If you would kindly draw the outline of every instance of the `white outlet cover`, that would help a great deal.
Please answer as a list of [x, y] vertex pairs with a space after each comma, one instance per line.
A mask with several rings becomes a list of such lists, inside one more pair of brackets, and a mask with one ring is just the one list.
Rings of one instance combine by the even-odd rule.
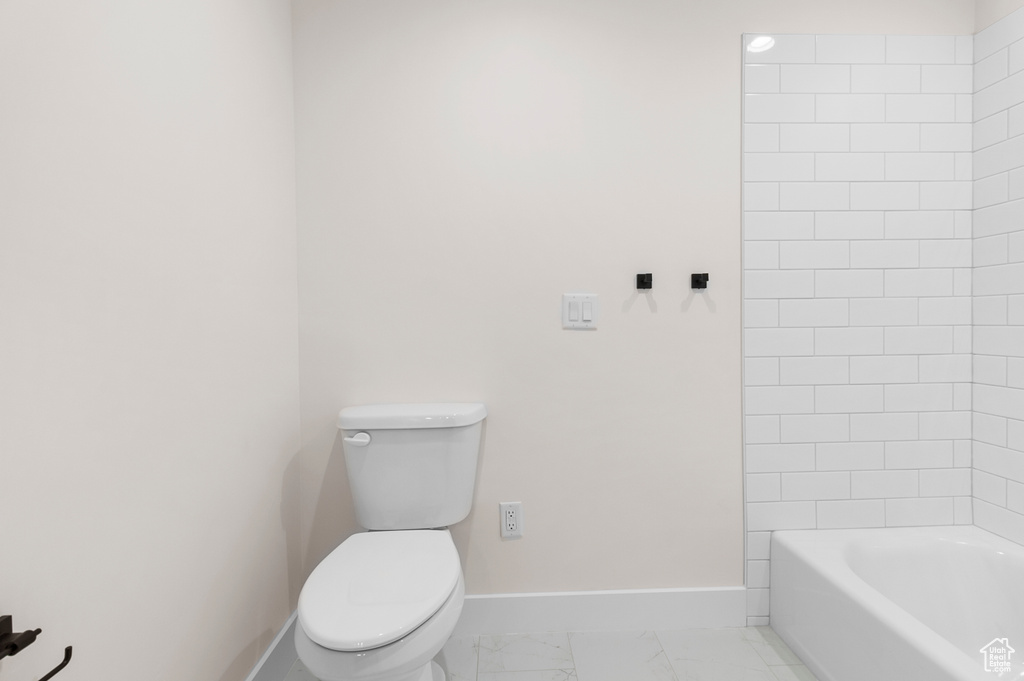
[[562, 294], [562, 328], [567, 329], [596, 329], [599, 312], [599, 303], [597, 294], [574, 293], [574, 294]]

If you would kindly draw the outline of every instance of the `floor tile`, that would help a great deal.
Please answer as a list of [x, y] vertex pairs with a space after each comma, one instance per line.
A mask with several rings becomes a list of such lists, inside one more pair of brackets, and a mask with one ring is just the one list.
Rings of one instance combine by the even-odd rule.
[[715, 629], [672, 631], [659, 631], [658, 636], [680, 681], [776, 681], [768, 666], [747, 640], [745, 629], [734, 628], [730, 629]]
[[447, 681], [476, 681], [478, 670], [478, 638], [470, 636], [449, 639], [435, 660], [446, 671]]
[[296, 660], [292, 666], [284, 681], [319, 681], [304, 666], [300, 660]]
[[802, 665], [802, 661], [797, 657], [783, 640], [768, 626], [743, 628], [751, 645], [768, 665]]
[[566, 670], [545, 670], [510, 672], [486, 673], [480, 674], [477, 681], [577, 681], [576, 673], [574, 669], [568, 669]]
[[806, 666], [800, 665], [784, 666], [772, 666], [771, 669], [779, 681], [817, 681], [817, 679]]
[[479, 637], [479, 656], [478, 669], [480, 674], [499, 672], [571, 669], [575, 667], [567, 633], [537, 633]]
[[570, 634], [570, 641], [575, 662], [578, 681], [678, 681], [657, 637], [654, 632], [586, 632]]

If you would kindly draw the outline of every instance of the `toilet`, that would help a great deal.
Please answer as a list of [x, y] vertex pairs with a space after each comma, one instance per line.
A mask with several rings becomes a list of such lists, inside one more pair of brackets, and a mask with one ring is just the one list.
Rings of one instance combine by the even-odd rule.
[[453, 632], [463, 607], [465, 590], [459, 555], [447, 528], [465, 518], [471, 509], [485, 405], [476, 403], [372, 405], [345, 408], [339, 413], [338, 422], [357, 522], [369, 531], [352, 535], [329, 554], [313, 571], [300, 592], [295, 638], [296, 652], [308, 670], [321, 681], [444, 681], [446, 675], [433, 660]]

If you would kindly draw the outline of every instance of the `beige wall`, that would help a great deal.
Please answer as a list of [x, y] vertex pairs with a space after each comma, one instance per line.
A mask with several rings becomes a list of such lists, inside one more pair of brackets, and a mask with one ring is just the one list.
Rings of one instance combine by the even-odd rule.
[[975, 32], [978, 32], [1020, 8], [1024, 6], [1024, 0], [975, 0]]
[[[382, 401], [483, 400], [490, 410], [474, 513], [456, 529], [471, 593], [733, 585], [743, 583], [740, 373], [740, 38], [742, 32], [970, 34], [975, 8], [970, 0], [673, 2], [612, 0], [435, 2], [297, 0], [294, 5], [299, 217], [300, 326], [303, 432], [303, 512], [306, 570], [355, 528], [333, 418], [344, 405]], [[597, 332], [563, 332], [558, 317], [562, 292], [599, 293], [603, 312]], [[504, 542], [498, 538], [497, 502], [522, 500], [527, 523], [524, 539]], [[711, 273], [707, 294], [691, 296], [687, 276], [696, 271]], [[636, 296], [633, 275], [654, 272], [653, 293]]]
[[13, 614], [16, 628], [42, 627], [37, 644], [0, 662], [2, 679], [40, 678], [61, 660], [64, 645], [74, 645], [74, 658], [60, 679], [86, 681], [121, 679], [239, 681], [257, 660], [293, 606], [298, 546], [289, 543], [296, 516], [298, 427], [295, 232], [289, 9], [280, 0], [57, 0], [0, 2], [0, 614]]

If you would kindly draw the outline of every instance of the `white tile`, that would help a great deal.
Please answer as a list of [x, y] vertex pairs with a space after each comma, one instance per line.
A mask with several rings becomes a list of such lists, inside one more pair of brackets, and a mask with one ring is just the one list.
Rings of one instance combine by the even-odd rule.
[[969, 468], [972, 466], [972, 440], [959, 440], [954, 442], [954, 466]]
[[[917, 120], [896, 119], [890, 120], [886, 118], [886, 95], [874, 94], [820, 94], [815, 96], [815, 121], [827, 123], [872, 123], [895, 122], [920, 122]], [[954, 121], [951, 115], [947, 122]], [[893, 96], [911, 96], [909, 95], [889, 95]]]
[[533, 633], [479, 637], [479, 672], [483, 673], [561, 669], [569, 669], [574, 666], [573, 653], [570, 649], [568, 634], [564, 633]]
[[784, 211], [819, 211], [846, 210], [850, 208], [850, 183], [838, 182], [782, 182], [779, 187], [779, 208]]
[[976, 500], [973, 510], [973, 516], [974, 522], [977, 526], [1024, 545], [1024, 515]]
[[936, 123], [921, 125], [921, 152], [942, 152], [946, 151], [959, 152], [969, 152], [973, 151], [972, 124], [966, 123]]
[[[745, 629], [712, 629], [692, 630], [680, 631], [659, 631], [658, 636], [666, 653], [671, 661], [679, 679], [694, 681], [729, 678], [756, 681], [775, 681], [767, 664], [759, 657], [754, 648], [744, 641]], [[760, 592], [768, 590], [756, 587], [756, 575], [748, 574], [748, 587], [750, 591]], [[755, 598], [747, 612], [762, 612], [762, 605]]]
[[1008, 135], [1008, 124], [1007, 113], [1004, 111], [982, 119], [973, 124], [973, 138], [972, 145], [974, 150], [978, 150], [998, 143], [1007, 139]]
[[768, 560], [747, 560], [747, 578], [746, 585], [750, 588], [768, 588], [770, 581], [770, 564]]
[[918, 415], [897, 413], [898, 414], [851, 414], [851, 441], [860, 441], [915, 440], [919, 435]]
[[1024, 231], [1019, 231], [1008, 234], [1008, 258], [1009, 262], [1020, 262], [1024, 261]]
[[971, 496], [971, 469], [950, 469], [921, 470], [919, 474], [920, 491], [921, 497]]
[[955, 121], [959, 123], [972, 123], [975, 119], [973, 114], [974, 108], [973, 104], [974, 96], [967, 94], [954, 94], [955, 102]]
[[673, 672], [671, 664], [654, 632], [637, 632], [627, 636], [617, 632], [574, 632], [569, 636], [577, 675], [581, 681], [619, 681], [623, 679], [635, 679], [639, 681], [675, 681], [676, 677]]
[[779, 329], [765, 328], [763, 329], [745, 329], [744, 334], [744, 352], [749, 357], [768, 356], [766, 357], [813, 355], [814, 351], [814, 329], [795, 328], [791, 329]]
[[748, 94], [780, 93], [780, 67], [776, 65], [749, 65], [744, 66], [744, 92]]
[[935, 326], [944, 325], [967, 325], [971, 324], [972, 309], [970, 297], [963, 296], [961, 297], [933, 298], [920, 298], [919, 305], [919, 323], [924, 326], [931, 325]]
[[770, 548], [771, 532], [747, 532], [747, 558], [756, 560], [769, 559], [770, 555]]
[[1024, 359], [1018, 358], [1007, 358], [1007, 379], [1006, 386], [1014, 388], [1024, 388]]
[[856, 152], [912, 152], [921, 150], [921, 125], [917, 123], [884, 123], [872, 124], [854, 124], [850, 126], [850, 150]]
[[890, 412], [952, 411], [953, 407], [953, 391], [951, 384], [895, 384], [885, 386], [885, 411]]
[[918, 312], [919, 298], [873, 298], [853, 299], [849, 301], [849, 312], [850, 326], [873, 326], [914, 325], [918, 324]]
[[870, 384], [877, 383], [913, 383], [919, 380], [918, 356], [880, 356], [878, 357], [850, 357], [850, 373], [851, 383], [859, 384], [864, 383]]
[[813, 122], [815, 118], [815, 95], [807, 94], [746, 94], [744, 98], [744, 108], [743, 117], [745, 123], [772, 123]]
[[752, 300], [745, 300], [743, 304], [743, 328], [774, 327], [778, 327], [779, 316], [778, 313], [778, 300], [770, 299], [756, 299]]
[[929, 152], [918, 152], [914, 153], [885, 153], [885, 179], [892, 181], [931, 181], [954, 180], [954, 157], [952, 153]]
[[779, 382], [783, 385], [821, 385], [836, 384], [843, 385], [849, 383], [849, 360], [845, 357], [789, 357], [778, 360]]
[[[1006, 200], [1015, 200], [1024, 197], [1024, 168], [1017, 168], [1007, 173], [1008, 180], [1007, 185], [1007, 196]], [[977, 181], [975, 184], [976, 190], [979, 183]], [[976, 200], [976, 207], [978, 207]]]
[[972, 378], [972, 356], [967, 354], [959, 355], [921, 355], [919, 359], [920, 381], [924, 383], [947, 382], [970, 382]]
[[953, 293], [954, 296], [971, 296], [973, 292], [973, 277], [974, 273], [972, 268], [954, 268], [953, 273], [954, 288]]
[[955, 234], [955, 215], [950, 211], [899, 211], [885, 213], [885, 237], [891, 239], [940, 238], [953, 238]]
[[477, 681], [478, 661], [478, 637], [472, 636], [452, 637], [447, 641], [436, 659], [446, 673], [447, 677], [446, 681]]
[[[954, 394], [953, 410], [958, 411], [968, 411], [972, 409], [973, 398], [972, 391], [973, 387], [971, 383], [967, 382], [953, 384]], [[964, 354], [963, 357], [971, 357], [967, 354]]]
[[920, 182], [920, 209], [925, 210], [969, 210], [973, 208], [973, 183], [969, 181], [956, 181], [952, 182]]
[[745, 295], [746, 299], [767, 298], [789, 298], [812, 297], [814, 293], [814, 271], [786, 270], [748, 270], [744, 275], [744, 283]]
[[971, 94], [973, 90], [973, 67], [964, 65], [926, 65], [922, 67], [921, 91], [925, 93], [948, 93]]
[[973, 153], [969, 151], [964, 152], [959, 152], [955, 153], [955, 168], [954, 179], [958, 182], [970, 182], [973, 178]]
[[1007, 358], [1003, 357], [995, 357], [980, 355], [973, 355], [973, 380], [978, 383], [994, 385], [1006, 385], [1007, 381]]
[[1024, 295], [1015, 295], [1007, 297], [1007, 319], [1009, 324], [1018, 325], [1024, 325]]
[[774, 182], [815, 180], [815, 168], [814, 155], [806, 153], [745, 153], [744, 158], [744, 179], [748, 182]]
[[304, 665], [300, 660], [295, 660], [284, 681], [318, 681], [308, 669]]
[[752, 240], [814, 239], [814, 213], [788, 212], [745, 212], [743, 218], [744, 239]]
[[778, 444], [780, 441], [780, 418], [777, 416], [746, 416], [744, 420], [745, 425], [744, 432], [744, 441], [749, 444]]
[[[974, 389], [974, 398], [975, 409], [980, 412], [1012, 419], [1020, 419], [1024, 412], [1024, 390], [1018, 388], [975, 384]], [[1008, 379], [1008, 383], [1014, 383], [1012, 374]]]
[[950, 123], [957, 122], [955, 96], [947, 94], [889, 94], [885, 96], [885, 122], [892, 123]]
[[743, 245], [743, 260], [744, 268], [757, 270], [770, 269], [777, 269], [779, 266], [779, 242], [775, 241], [746, 241]]
[[919, 248], [919, 242], [915, 240], [883, 240], [879, 241], [859, 241], [850, 243], [850, 266], [856, 268], [916, 268], [920, 265]]
[[815, 157], [814, 169], [816, 181], [866, 181], [871, 180], [880, 181], [886, 179], [885, 168], [885, 155], [880, 153], [817, 153]]
[[1024, 69], [1024, 44], [1020, 39], [1008, 46], [1008, 72], [1012, 74]]
[[767, 414], [809, 414], [814, 412], [814, 388], [802, 386], [753, 386], [745, 388], [745, 405], [746, 413], [750, 415]]
[[885, 443], [885, 469], [894, 469], [948, 468], [953, 466], [953, 443], [949, 441], [933, 440], [935, 441], [917, 441], [889, 442]]
[[885, 354], [892, 355], [949, 354], [953, 353], [953, 338], [952, 327], [922, 327], [889, 327], [884, 330], [884, 340]]
[[871, 499], [918, 496], [918, 471], [886, 470], [888, 471], [855, 471], [851, 473], [851, 497], [858, 499]]
[[1013, 137], [1024, 134], [1024, 104], [1018, 104], [1011, 107], [1007, 112], [1007, 137]]
[[[473, 678], [479, 681], [579, 681], [575, 669], [562, 669], [558, 670], [543, 670], [488, 673], [484, 672]], [[457, 679], [446, 679], [446, 681], [457, 681]]]
[[814, 235], [816, 239], [839, 239], [843, 240], [880, 239], [884, 237], [884, 213], [879, 211], [844, 211], [842, 212], [819, 212], [815, 214]]
[[975, 270], [973, 279], [976, 295], [983, 295], [1019, 294], [1024, 293], [1024, 263], [1011, 263], [1006, 265], [999, 265]]
[[975, 60], [974, 57], [974, 35], [962, 35], [960, 36], [955, 36], [955, 44], [956, 64], [973, 65]]
[[978, 327], [974, 329], [975, 341], [975, 350], [978, 354], [987, 355], [1020, 356], [1024, 347], [1024, 328], [1013, 326], [1006, 327], [991, 326], [987, 327]]
[[845, 326], [849, 325], [849, 304], [847, 300], [841, 299], [801, 299], [797, 300], [780, 300], [779, 321], [781, 327], [806, 327]]
[[1006, 479], [975, 469], [972, 476], [973, 488], [972, 492], [974, 496], [986, 502], [1002, 506], [1006, 506]]
[[749, 473], [800, 471], [812, 471], [815, 467], [815, 444], [802, 444], [756, 445], [748, 444], [745, 448], [746, 471]]
[[746, 475], [746, 479], [745, 494], [747, 502], [754, 502], [777, 501], [781, 501], [781, 474], [777, 473], [756, 473]]
[[956, 43], [953, 36], [886, 36], [886, 62], [894, 64], [902, 63], [921, 64], [956, 64]]
[[920, 188], [920, 182], [855, 182], [849, 186], [849, 207], [854, 210], [916, 210], [921, 207]]
[[974, 39], [974, 53], [976, 61], [987, 57], [1018, 39], [1024, 26], [1024, 15], [1018, 12], [1014, 12], [975, 34]]
[[849, 328], [823, 328], [815, 329], [815, 355], [862, 355], [883, 354], [884, 346], [883, 329], [874, 327], [853, 327]]
[[972, 497], [954, 497], [954, 517], [956, 525], [969, 525], [973, 524], [973, 518], [972, 507], [973, 501]]
[[884, 292], [884, 272], [879, 270], [858, 270], [824, 270], [815, 272], [815, 280], [814, 295], [819, 298], [831, 298], [870, 297], [882, 296]]
[[886, 525], [890, 527], [905, 526], [950, 525], [954, 523], [953, 498], [941, 498], [886, 499]]
[[816, 35], [817, 49], [816, 57], [817, 63], [865, 64], [885, 62], [885, 37], [881, 35]]
[[781, 91], [785, 93], [850, 93], [850, 65], [798, 64], [786, 64], [781, 66]]
[[885, 295], [891, 297], [906, 297], [939, 296], [948, 297], [953, 295], [953, 273], [951, 269], [890, 269], [885, 271]]
[[868, 470], [884, 468], [884, 444], [880, 442], [851, 442], [847, 443], [821, 443], [816, 448], [816, 467], [818, 471], [839, 470]]
[[768, 386], [779, 385], [779, 358], [775, 357], [748, 357], [744, 359], [744, 386]]
[[851, 92], [856, 93], [921, 93], [921, 67], [917, 65], [855, 65], [851, 66]]
[[1024, 481], [1024, 458], [1020, 457], [1020, 452], [1011, 449], [998, 447], [979, 442], [974, 442], [974, 468], [1018, 482]]
[[[745, 63], [813, 63], [815, 59], [815, 37], [811, 35], [781, 35], [775, 34], [773, 48], [762, 52], [752, 52], [744, 50]], [[763, 34], [745, 34], [744, 39], [744, 46], [749, 45], [751, 41]]]
[[779, 150], [786, 152], [848, 152], [850, 145], [850, 126], [846, 124], [835, 124], [816, 123], [812, 124], [780, 124], [779, 129]]
[[974, 87], [977, 92], [1005, 78], [1008, 74], [1008, 51], [1004, 49], [975, 63], [973, 69]]
[[757, 589], [751, 588], [746, 590], [747, 602], [747, 621], [750, 622], [757, 620], [761, 615], [760, 619], [767, 619], [770, 604], [769, 597], [770, 589]]
[[811, 472], [807, 473], [782, 473], [782, 499], [788, 501], [849, 499], [851, 486], [849, 472]]
[[779, 207], [779, 184], [766, 182], [758, 183], [744, 182], [742, 186], [742, 199], [744, 211], [777, 211]]
[[919, 414], [919, 437], [923, 440], [930, 440], [934, 439], [945, 440], [970, 439], [971, 433], [971, 412], [928, 412]]
[[819, 414], [882, 412], [884, 408], [883, 387], [879, 385], [830, 385], [828, 386], [818, 386], [815, 390], [815, 412]]
[[884, 500], [858, 500], [822, 501], [817, 503], [817, 511], [818, 529], [824, 529], [868, 528], [885, 526], [885, 511]]
[[1008, 139], [977, 150], [974, 156], [974, 178], [979, 179], [1014, 169], [1019, 166], [1019, 160], [1024, 149], [1024, 137], [1012, 137]]
[[849, 246], [846, 242], [836, 241], [785, 241], [780, 244], [779, 265], [782, 269], [816, 269], [849, 268]]
[[1012, 481], [1007, 481], [1007, 508], [1019, 514], [1024, 514], [1024, 484]]
[[973, 238], [973, 211], [958, 210], [954, 212], [954, 238]]
[[1022, 88], [1024, 88], [1024, 80], [1021, 73], [1008, 75], [1009, 76], [977, 92], [974, 97], [976, 117], [980, 119], [988, 116], [998, 111], [1004, 110], [1022, 101]]
[[1009, 197], [1009, 177], [1008, 173], [1001, 173], [974, 182], [973, 190], [974, 202], [974, 208], [981, 208], [993, 205], [1007, 201]]
[[849, 421], [847, 415], [815, 414], [813, 415], [785, 415], [781, 417], [781, 443], [849, 442]]
[[789, 502], [784, 501], [780, 502], [747, 503], [747, 529], [753, 531], [792, 529], [813, 529], [815, 525], [815, 503], [811, 501], [797, 501]]

